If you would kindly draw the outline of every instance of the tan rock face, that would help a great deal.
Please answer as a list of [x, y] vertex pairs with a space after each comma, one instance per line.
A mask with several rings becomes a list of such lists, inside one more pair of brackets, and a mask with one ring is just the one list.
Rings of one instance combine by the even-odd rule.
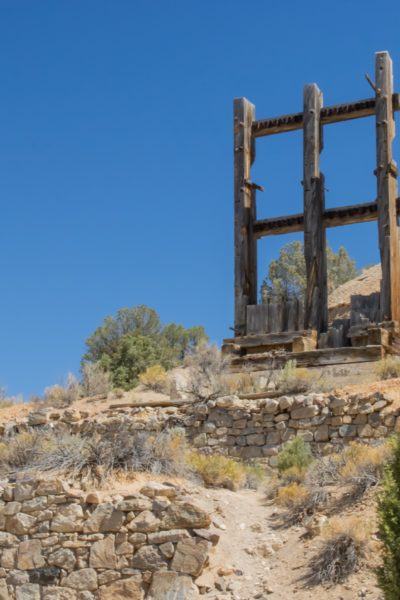
[[141, 570], [156, 571], [160, 569], [167, 568], [167, 563], [161, 554], [156, 546], [141, 546], [134, 555], [132, 561], [132, 567]]
[[69, 533], [70, 532], [78, 532], [83, 530], [83, 512], [82, 507], [78, 504], [68, 504], [70, 505], [61, 506], [54, 517], [51, 524], [51, 530], [57, 532]]
[[42, 600], [77, 600], [77, 595], [76, 591], [69, 588], [66, 588], [54, 586], [47, 586], [43, 587], [42, 594]]
[[[144, 596], [144, 591], [139, 578], [132, 577], [126, 579], [120, 580], [105, 586], [101, 586], [98, 591], [99, 600], [143, 600]], [[163, 600], [167, 600], [165, 596]]]
[[5, 580], [1, 578], [0, 583], [0, 600], [9, 600], [10, 597], [9, 597], [7, 585]]
[[63, 586], [78, 590], [87, 590], [92, 591], [97, 589], [98, 585], [97, 579], [97, 575], [96, 571], [92, 568], [83, 568], [76, 571], [74, 571], [66, 577], [62, 579], [61, 584]]
[[211, 523], [210, 517], [206, 511], [192, 503], [185, 501], [181, 501], [169, 506], [163, 519], [160, 528], [165, 529], [196, 528], [201, 528], [208, 527]]
[[16, 600], [40, 600], [40, 586], [36, 584], [31, 584], [27, 583], [20, 586], [17, 586], [16, 591]]
[[150, 600], [165, 600], [168, 598], [172, 598], [188, 600], [197, 600], [199, 597], [199, 592], [197, 587], [193, 583], [191, 577], [183, 575], [170, 571], [166, 571], [164, 572], [159, 572], [154, 574], [147, 598]]
[[209, 544], [206, 540], [198, 538], [191, 538], [177, 543], [175, 554], [171, 566], [172, 569], [178, 572], [188, 574], [196, 577], [200, 575], [208, 558]]
[[112, 535], [104, 539], [97, 541], [91, 546], [89, 562], [89, 566], [93, 568], [98, 568], [115, 569], [117, 565], [117, 558], [115, 552], [115, 539], [113, 535]]
[[129, 522], [128, 527], [129, 530], [135, 532], [140, 532], [144, 533], [156, 531], [159, 528], [160, 520], [150, 511], [147, 510], [142, 512], [136, 517], [131, 521]]
[[116, 509], [112, 503], [104, 503], [97, 506], [89, 519], [84, 524], [84, 533], [111, 532], [118, 532], [123, 524], [124, 518], [124, 513]]
[[27, 514], [23, 513], [18, 513], [10, 517], [7, 517], [6, 522], [6, 530], [11, 533], [17, 535], [24, 535], [28, 533], [30, 529], [34, 526], [36, 522], [35, 518]]
[[17, 560], [17, 568], [22, 570], [26, 570], [43, 567], [45, 563], [44, 557], [42, 555], [42, 549], [41, 540], [30, 540], [24, 541], [19, 544]]
[[62, 548], [48, 556], [48, 564], [56, 566], [62, 568], [70, 572], [74, 567], [76, 563], [76, 558], [74, 553], [70, 550], [66, 548]]

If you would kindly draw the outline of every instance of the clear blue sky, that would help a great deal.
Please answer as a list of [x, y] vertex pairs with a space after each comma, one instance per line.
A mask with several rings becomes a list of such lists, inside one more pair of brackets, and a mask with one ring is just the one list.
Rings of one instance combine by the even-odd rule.
[[[364, 78], [365, 70], [373, 76], [375, 51], [389, 49], [395, 64], [396, 91], [400, 91], [400, 3], [381, 13], [374, 2], [269, 1], [169, 0], [4, 0], [0, 1], [0, 276], [0, 385], [6, 385], [9, 393], [39, 394], [46, 385], [61, 382], [68, 371], [78, 372], [85, 339], [104, 317], [121, 307], [145, 303], [158, 310], [163, 322], [180, 322], [186, 326], [203, 323], [214, 342], [230, 334], [233, 308], [232, 195], [232, 98], [244, 95], [256, 104], [258, 118], [301, 110], [303, 83], [315, 82], [323, 89], [325, 105], [370, 97], [373, 93]], [[325, 128], [325, 149], [321, 160], [326, 179], [328, 206], [374, 200], [374, 122], [371, 118]], [[259, 140], [254, 180], [265, 186], [265, 193], [259, 195], [259, 215], [276, 215], [302, 210], [302, 140], [300, 132]], [[359, 265], [378, 261], [376, 224], [367, 224], [328, 231], [329, 240], [335, 249], [343, 242]], [[268, 239], [260, 243], [260, 277], [282, 244], [293, 237]], [[400, 161], [400, 133], [394, 148]]]

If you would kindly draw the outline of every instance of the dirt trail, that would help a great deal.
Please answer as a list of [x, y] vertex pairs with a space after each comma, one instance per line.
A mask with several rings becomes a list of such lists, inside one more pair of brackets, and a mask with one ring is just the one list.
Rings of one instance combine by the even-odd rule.
[[[318, 553], [320, 539], [316, 538], [308, 541], [303, 538], [305, 531], [303, 527], [293, 527], [286, 529], [276, 529], [276, 510], [266, 502], [264, 491], [242, 490], [235, 492], [224, 490], [204, 490], [198, 494], [209, 504], [213, 505], [217, 518], [225, 529], [219, 531], [221, 538], [211, 559], [209, 572], [221, 590], [210, 592], [204, 597], [222, 600], [289, 600], [293, 598], [297, 600], [355, 600], [359, 598], [370, 600], [381, 600], [381, 595], [375, 585], [374, 576], [365, 568], [351, 576], [345, 584], [328, 587], [317, 586], [313, 588], [305, 588], [301, 580], [314, 556]], [[227, 576], [219, 576], [217, 571], [222, 568], [235, 571]]]

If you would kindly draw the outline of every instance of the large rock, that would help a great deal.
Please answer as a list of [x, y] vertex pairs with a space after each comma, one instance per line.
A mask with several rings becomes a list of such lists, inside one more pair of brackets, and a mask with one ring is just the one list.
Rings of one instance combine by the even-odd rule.
[[151, 511], [145, 510], [136, 517], [131, 521], [129, 522], [128, 527], [129, 530], [135, 532], [140, 532], [145, 533], [157, 531], [159, 527], [160, 521]]
[[303, 406], [293, 409], [290, 414], [292, 419], [305, 419], [310, 418], [316, 416], [319, 412], [319, 407], [315, 405], [311, 405], [309, 406]]
[[235, 395], [231, 395], [227, 396], [221, 397], [216, 400], [216, 405], [218, 408], [232, 410], [239, 409], [243, 407], [243, 402]]
[[17, 560], [17, 568], [23, 570], [27, 570], [32, 569], [39, 568], [45, 565], [45, 560], [42, 554], [42, 549], [41, 540], [32, 539], [30, 540], [24, 541], [19, 544]]
[[112, 503], [104, 503], [99, 505], [98, 505], [87, 521], [84, 524], [84, 533], [111, 532], [119, 532], [124, 520], [124, 515], [121, 511], [116, 509]]
[[180, 541], [189, 537], [189, 532], [185, 529], [177, 529], [175, 530], [166, 530], [148, 534], [148, 539], [149, 543], [154, 544], [161, 544], [170, 542], [175, 543]]
[[115, 569], [117, 565], [117, 558], [115, 552], [115, 543], [114, 536], [109, 536], [102, 540], [97, 541], [92, 544], [90, 552], [89, 566], [93, 568], [108, 569]]
[[1, 578], [0, 583], [0, 600], [9, 600], [10, 597], [8, 593], [8, 588], [5, 580]]
[[[119, 580], [108, 585], [101, 586], [98, 591], [98, 596], [99, 600], [142, 600], [144, 597], [144, 591], [139, 577], [130, 577], [130, 578]], [[163, 600], [167, 600], [166, 595]]]
[[198, 538], [191, 538], [186, 540], [180, 541], [177, 545], [171, 567], [175, 571], [191, 575], [197, 577], [201, 573], [208, 558], [209, 544], [206, 540]]
[[83, 528], [83, 511], [81, 506], [77, 504], [70, 504], [68, 505], [60, 506], [51, 523], [51, 531], [67, 533], [77, 532], [81, 532]]
[[48, 563], [64, 569], [67, 571], [71, 571], [74, 567], [76, 563], [76, 558], [74, 553], [70, 550], [66, 548], [60, 548], [48, 556]]
[[74, 571], [64, 578], [62, 579], [61, 584], [63, 586], [72, 588], [78, 590], [90, 590], [88, 591], [96, 590], [98, 586], [97, 579], [97, 575], [96, 571], [92, 568], [85, 568], [75, 571]]
[[47, 586], [43, 587], [42, 594], [42, 600], [77, 600], [77, 592], [69, 588], [53, 586]]
[[193, 583], [191, 577], [185, 575], [181, 575], [172, 571], [165, 571], [154, 573], [152, 581], [147, 598], [149, 600], [197, 600], [199, 597], [199, 593], [198, 589]]
[[24, 535], [28, 534], [30, 530], [35, 524], [36, 520], [33, 516], [23, 513], [16, 513], [16, 514], [6, 519], [6, 530], [10, 533], [17, 535]]
[[174, 487], [157, 482], [150, 482], [140, 489], [140, 493], [150, 498], [154, 498], [158, 496], [164, 496], [171, 499], [176, 497], [177, 493], [176, 489]]
[[164, 529], [200, 528], [207, 528], [211, 523], [211, 519], [208, 513], [203, 509], [188, 501], [179, 501], [169, 506], [161, 523], [161, 528]]
[[31, 584], [27, 583], [20, 586], [17, 586], [16, 591], [16, 600], [40, 600], [40, 586], [36, 584]]
[[132, 562], [132, 567], [137, 569], [144, 570], [154, 571], [165, 568], [167, 567], [167, 563], [161, 554], [156, 546], [146, 545], [138, 549], [133, 557]]

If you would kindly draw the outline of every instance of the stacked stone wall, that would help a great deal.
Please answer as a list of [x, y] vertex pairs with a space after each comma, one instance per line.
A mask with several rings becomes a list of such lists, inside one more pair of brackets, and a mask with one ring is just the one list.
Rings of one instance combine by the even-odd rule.
[[110, 496], [107, 500], [101, 501], [98, 493], [86, 493], [71, 488], [61, 480], [41, 480], [25, 479], [12, 484], [4, 482], [0, 496], [0, 600], [138, 600], [142, 599], [163, 600], [171, 595], [190, 600], [198, 597], [198, 590], [194, 581], [206, 564], [211, 546], [218, 541], [209, 529], [210, 516], [190, 499], [180, 494], [179, 489], [171, 485], [152, 483], [143, 487], [140, 493]]

